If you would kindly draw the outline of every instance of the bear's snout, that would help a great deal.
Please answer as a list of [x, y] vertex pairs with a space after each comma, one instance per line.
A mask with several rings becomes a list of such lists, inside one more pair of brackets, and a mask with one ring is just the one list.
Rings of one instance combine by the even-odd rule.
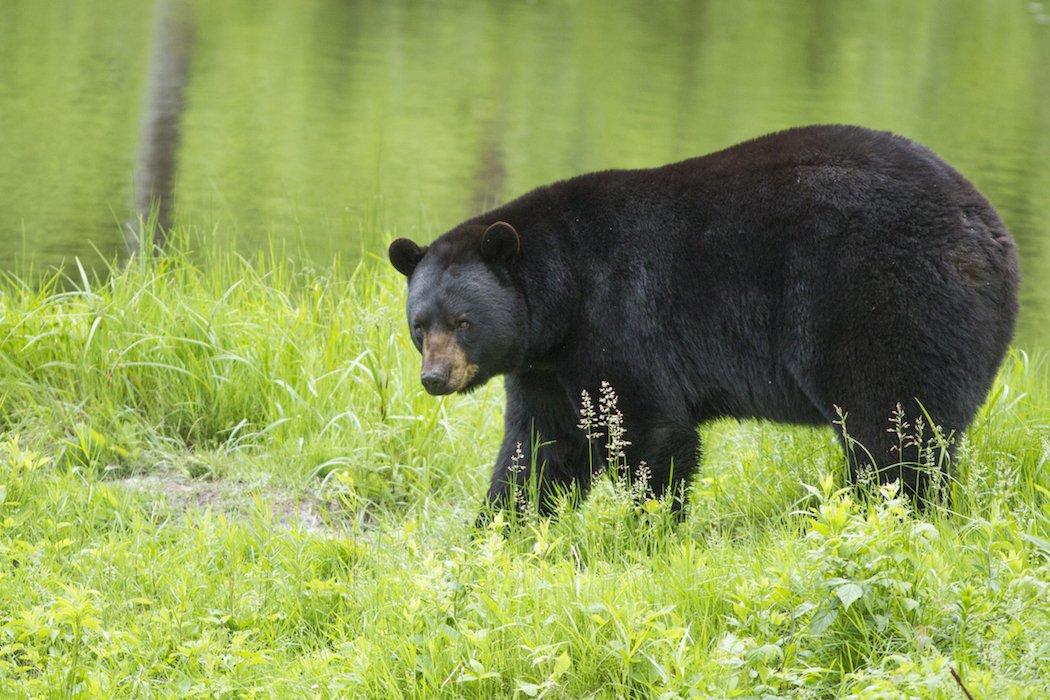
[[442, 368], [433, 368], [425, 370], [421, 373], [421, 383], [429, 394], [434, 395], [441, 395], [449, 393], [447, 388], [449, 375], [449, 369], [447, 366]]
[[425, 390], [432, 395], [444, 395], [465, 389], [478, 370], [477, 365], [470, 362], [465, 351], [460, 345], [453, 334], [445, 332], [430, 332], [424, 337], [423, 348], [423, 363], [420, 380]]

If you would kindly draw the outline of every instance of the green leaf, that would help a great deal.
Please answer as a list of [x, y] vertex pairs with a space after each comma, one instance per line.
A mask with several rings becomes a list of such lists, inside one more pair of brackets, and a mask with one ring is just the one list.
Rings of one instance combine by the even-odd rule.
[[863, 588], [859, 585], [855, 583], [848, 583], [840, 586], [835, 590], [836, 594], [842, 603], [844, 609], [848, 609], [852, 604], [863, 595]]
[[567, 652], [562, 652], [562, 654], [557, 657], [551, 674], [551, 678], [556, 679], [571, 667], [571, 658]]
[[536, 697], [539, 693], [541, 689], [541, 686], [537, 684], [520, 681], [517, 684], [517, 690], [529, 697]]
[[820, 635], [837, 619], [838, 613], [838, 609], [832, 608], [814, 616], [810, 624], [810, 632], [816, 635]]
[[1027, 533], [1022, 533], [1020, 537], [1032, 544], [1038, 549], [1040, 550], [1043, 556], [1050, 557], [1050, 541], [1044, 539]]

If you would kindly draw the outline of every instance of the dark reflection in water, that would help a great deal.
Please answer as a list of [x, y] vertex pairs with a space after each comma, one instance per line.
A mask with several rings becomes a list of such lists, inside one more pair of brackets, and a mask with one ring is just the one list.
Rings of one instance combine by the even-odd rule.
[[188, 80], [195, 34], [191, 5], [185, 0], [157, 0], [149, 72], [145, 90], [146, 98], [135, 175], [136, 220], [130, 224], [129, 247], [133, 252], [152, 243], [162, 247], [173, 224], [174, 188], [182, 114], [185, 109], [185, 91]]
[[[756, 135], [802, 123], [847, 122], [894, 130], [928, 144], [972, 179], [993, 201], [1020, 242], [1025, 279], [1020, 343], [1033, 348], [1050, 342], [1050, 31], [1040, 3], [973, 1], [617, 3], [443, 3], [225, 0], [220, 3], [192, 2], [196, 30], [177, 147], [172, 220], [247, 250], [275, 237], [322, 260], [334, 253], [372, 254], [394, 233], [425, 238], [479, 210], [540, 184], [592, 169], [651, 166], [715, 150]], [[28, 256], [37, 266], [122, 250], [120, 225], [132, 215], [135, 165], [149, 84], [155, 7], [137, 0], [39, 2], [7, 0], [0, 4], [0, 267], [11, 268]]]

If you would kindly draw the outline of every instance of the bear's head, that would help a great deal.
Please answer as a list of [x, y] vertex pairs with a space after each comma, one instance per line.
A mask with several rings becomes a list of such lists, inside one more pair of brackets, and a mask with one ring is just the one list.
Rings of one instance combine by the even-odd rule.
[[504, 221], [488, 225], [468, 224], [455, 228], [424, 248], [405, 238], [394, 240], [389, 249], [389, 258], [394, 267], [408, 278], [407, 318], [414, 344], [422, 354], [421, 383], [430, 394], [439, 395], [473, 390], [494, 376], [519, 369], [525, 355], [526, 315], [524, 298], [513, 282], [509, 271], [521, 252], [521, 241], [515, 228]]

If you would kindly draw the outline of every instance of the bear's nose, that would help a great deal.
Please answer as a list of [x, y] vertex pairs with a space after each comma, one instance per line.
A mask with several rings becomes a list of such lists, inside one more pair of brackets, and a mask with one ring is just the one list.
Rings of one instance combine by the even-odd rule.
[[431, 369], [424, 371], [421, 375], [421, 381], [427, 392], [433, 395], [439, 395], [447, 392], [448, 369]]

